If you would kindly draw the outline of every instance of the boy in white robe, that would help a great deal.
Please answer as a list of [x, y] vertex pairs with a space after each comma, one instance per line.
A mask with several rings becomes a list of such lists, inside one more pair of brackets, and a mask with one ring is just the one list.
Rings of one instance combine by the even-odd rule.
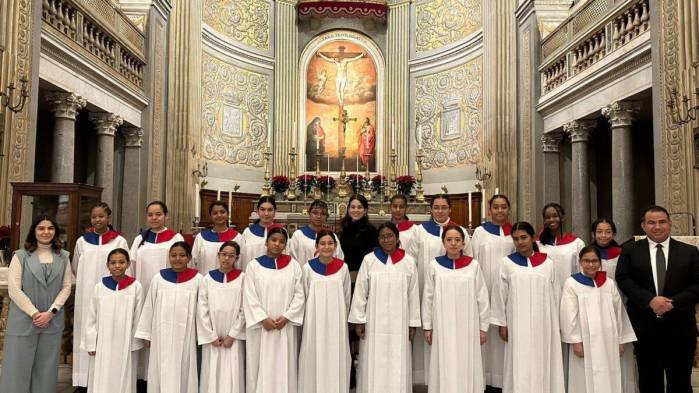
[[199, 287], [197, 311], [197, 327], [198, 343], [202, 346], [200, 384], [199, 393], [215, 393], [219, 392], [236, 393], [245, 393], [244, 359], [245, 321], [242, 303], [243, 295], [244, 273], [234, 267], [241, 248], [233, 241], [226, 241], [220, 246], [218, 256], [220, 267], [211, 271], [202, 279]]
[[198, 289], [202, 278], [196, 270], [187, 267], [191, 259], [191, 247], [183, 241], [172, 245], [169, 252], [169, 261], [171, 268], [164, 269], [152, 279], [139, 322], [136, 337], [144, 340], [146, 347], [150, 347], [147, 377], [148, 393], [198, 393], [196, 337], [195, 327]]
[[85, 331], [81, 338], [80, 347], [94, 359], [90, 366], [87, 386], [90, 393], [136, 393], [136, 369], [138, 362], [138, 351], [143, 345], [142, 341], [134, 337], [144, 298], [142, 287], [134, 278], [126, 275], [130, 263], [128, 252], [122, 248], [117, 248], [109, 253], [106, 265], [110, 273], [93, 287], [93, 293], [85, 319]]
[[244, 292], [244, 305], [246, 325], [246, 392], [251, 393], [293, 393], [297, 392], [298, 352], [298, 327], [303, 323], [304, 309], [304, 292], [301, 267], [291, 256], [283, 254], [288, 237], [285, 229], [275, 225], [268, 229], [267, 245], [267, 253], [254, 259], [247, 265]]
[[411, 342], [420, 323], [420, 306], [417, 271], [413, 258], [398, 247], [399, 232], [394, 224], [388, 222], [379, 227], [379, 247], [365, 256], [358, 273], [348, 322], [355, 324], [355, 331], [360, 338], [359, 365], [357, 372], [357, 393], [412, 393]]
[[436, 258], [427, 267], [422, 304], [422, 320], [425, 340], [431, 347], [430, 373], [428, 383], [430, 393], [482, 393], [485, 388], [482, 360], [481, 347], [485, 343], [489, 324], [489, 297], [484, 278], [477, 261], [462, 253], [465, 235], [459, 226], [445, 227], [443, 239], [447, 254]]
[[351, 359], [350, 352], [347, 319], [349, 310], [351, 293], [351, 282], [348, 268], [344, 261], [334, 257], [338, 244], [335, 236], [331, 231], [321, 230], [318, 234], [316, 242], [319, 256], [309, 261], [303, 267], [303, 281], [306, 294], [306, 306], [304, 316], [303, 331], [299, 361], [299, 393], [349, 393]]
[[221, 245], [227, 241], [234, 241], [242, 248], [244, 244], [242, 235], [232, 228], [228, 227], [229, 214], [227, 204], [219, 200], [212, 203], [209, 207], [209, 213], [214, 224], [213, 228], [207, 228], [196, 235], [194, 241], [192, 249], [192, 267], [196, 268], [202, 275], [206, 275], [209, 271], [217, 269], [219, 261], [218, 255]]
[[238, 260], [240, 270], [245, 271], [248, 263], [255, 258], [266, 254], [266, 240], [268, 236], [268, 230], [275, 225], [274, 220], [277, 206], [273, 196], [263, 196], [258, 200], [255, 211], [258, 215], [259, 219], [245, 229], [242, 234], [243, 242], [242, 240], [241, 254]]
[[[324, 229], [327, 223], [328, 213], [328, 206], [324, 201], [318, 200], [314, 200], [309, 207], [309, 225], [300, 228], [293, 233], [288, 246], [289, 254], [302, 266], [312, 259], [317, 257], [316, 242], [318, 232]], [[340, 259], [344, 258], [341, 247], [339, 247], [339, 239], [332, 233], [338, 244], [334, 256]]]

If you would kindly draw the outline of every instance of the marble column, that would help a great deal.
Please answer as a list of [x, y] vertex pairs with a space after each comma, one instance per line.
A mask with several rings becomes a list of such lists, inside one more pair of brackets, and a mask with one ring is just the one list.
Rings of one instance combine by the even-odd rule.
[[144, 132], [140, 127], [127, 126], [120, 129], [120, 133], [124, 138], [125, 144], [122, 192], [121, 224], [121, 229], [123, 233], [131, 235], [137, 233], [140, 227], [141, 211], [142, 202], [141, 197], [140, 179], [141, 169], [141, 151]]
[[574, 234], [588, 243], [590, 239], [590, 231], [591, 215], [589, 165], [588, 148], [588, 143], [592, 132], [597, 124], [595, 120], [578, 120], [564, 124], [563, 129], [570, 138], [572, 146], [572, 229]]
[[602, 113], [609, 120], [612, 130], [612, 155], [611, 159], [612, 165], [612, 216], [617, 228], [617, 239], [622, 242], [630, 238], [635, 232], [639, 232], [638, 224], [634, 214], [634, 183], [632, 141], [632, 123], [640, 109], [639, 103], [630, 101], [617, 101], [603, 108]]
[[544, 199], [545, 203], [554, 202], [560, 203], [560, 145], [564, 135], [562, 132], [552, 131], [542, 135], [541, 139], [543, 154], [543, 162], [544, 166], [543, 171]]
[[[298, 94], [299, 68], [298, 51], [299, 31], [297, 23], [296, 0], [276, 0], [274, 6], [275, 11], [274, 29], [275, 39], [274, 96], [273, 115], [274, 121], [272, 143], [273, 154], [271, 158], [272, 174], [288, 174], [290, 169], [289, 155], [292, 139], [292, 134], [296, 132], [296, 153], [300, 151], [298, 144], [301, 139], [297, 130], [306, 129], [302, 124], [303, 120], [298, 121], [299, 103]], [[296, 123], [296, 129], [292, 128]]]
[[98, 150], [96, 162], [96, 185], [102, 188], [102, 201], [113, 206], [114, 195], [113, 191], [114, 165], [114, 138], [117, 128], [123, 123], [123, 119], [119, 116], [115, 114], [103, 112], [91, 112], [89, 117], [96, 129], [98, 141]]
[[74, 179], [75, 126], [76, 117], [79, 110], [86, 106], [86, 99], [69, 92], [54, 92], [48, 94], [46, 98], [51, 111], [55, 114], [51, 172], [51, 181], [61, 183], [72, 183]]
[[[388, 6], [386, 38], [386, 90], [387, 88], [385, 118], [384, 125], [388, 130], [382, 152], [384, 159], [384, 168], [388, 168], [390, 164], [391, 141], [395, 133], [397, 159], [396, 160], [396, 168], [412, 165], [409, 130], [416, 125], [411, 121], [409, 112], [410, 106], [410, 76], [409, 71], [410, 49], [410, 34], [411, 30], [410, 17], [411, 1], [405, 0], [393, 0], [388, 2]], [[409, 172], [399, 172], [399, 174], [406, 174]]]

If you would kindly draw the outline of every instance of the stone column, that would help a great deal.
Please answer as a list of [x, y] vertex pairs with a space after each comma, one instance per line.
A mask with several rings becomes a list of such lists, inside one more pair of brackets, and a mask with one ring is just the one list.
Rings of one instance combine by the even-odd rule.
[[603, 108], [602, 113], [609, 120], [612, 130], [612, 203], [612, 216], [617, 228], [617, 237], [621, 243], [632, 236], [637, 225], [634, 215], [634, 198], [633, 193], [634, 185], [632, 141], [632, 123], [640, 109], [638, 102], [624, 101], [617, 101]]
[[560, 203], [560, 156], [559, 158], [560, 145], [564, 135], [562, 132], [552, 131], [542, 135], [541, 140], [544, 159], [543, 160], [544, 167], [543, 170], [544, 175], [543, 180], [544, 197], [545, 203], [552, 202]]
[[47, 95], [47, 100], [51, 110], [54, 114], [55, 118], [52, 158], [51, 181], [61, 183], [72, 183], [74, 179], [75, 124], [75, 122], [78, 111], [85, 107], [86, 103], [85, 99], [72, 93], [66, 92], [54, 92]]
[[[386, 105], [384, 125], [389, 131], [384, 133], [386, 137], [383, 147], [384, 167], [389, 169], [391, 141], [395, 132], [397, 160], [396, 159], [396, 168], [401, 168], [405, 166], [412, 167], [410, 146], [415, 140], [410, 137], [409, 130], [415, 127], [414, 120], [410, 120], [410, 78], [409, 71], [410, 49], [410, 34], [411, 30], [410, 17], [411, 1], [403, 0], [388, 1], [388, 6], [386, 38]], [[408, 172], [399, 172], [404, 175]], [[385, 168], [384, 173], [388, 172]]]
[[592, 120], [577, 120], [563, 125], [564, 131], [569, 135], [572, 145], [572, 232], [588, 243], [590, 238], [590, 191], [588, 144], [592, 131], [596, 126], [596, 121]]
[[103, 112], [90, 112], [90, 119], [95, 126], [98, 138], [98, 152], [96, 162], [96, 185], [103, 188], [102, 195], [102, 200], [112, 206], [114, 197], [113, 192], [113, 182], [114, 172], [113, 168], [114, 160], [114, 137], [117, 129], [123, 122], [122, 118], [115, 114]]
[[141, 150], [144, 132], [140, 127], [127, 126], [120, 129], [120, 132], [125, 140], [125, 145], [122, 193], [121, 224], [121, 229], [123, 233], [131, 235], [135, 234], [139, 230], [142, 204], [140, 183], [141, 165]]

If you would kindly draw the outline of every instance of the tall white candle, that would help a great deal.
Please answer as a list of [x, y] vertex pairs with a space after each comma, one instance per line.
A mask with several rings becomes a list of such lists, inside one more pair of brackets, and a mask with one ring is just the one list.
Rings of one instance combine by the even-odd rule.
[[198, 182], [195, 185], [195, 199], [194, 216], [198, 218], [200, 217], [200, 209], [201, 211], [200, 202], [200, 186]]
[[496, 186], [494, 195], [498, 195], [499, 193], [499, 188], [497, 187]]
[[228, 192], [228, 207], [229, 223], [230, 221], [230, 217], [232, 210], [232, 193], [230, 189]]
[[357, 153], [356, 160], [356, 173], [359, 174], [359, 153]]
[[216, 200], [221, 200], [221, 191], [220, 187], [218, 188], [217, 189], [217, 196]]
[[418, 138], [418, 149], [422, 149], [422, 126], [421, 124], [418, 128], [417, 136]]
[[392, 123], [391, 138], [391, 148], [395, 150], [396, 144], [395, 145], [396, 140], [396, 133], [395, 122]]
[[330, 156], [331, 155], [327, 154], [327, 170], [329, 176], [330, 170]]
[[319, 135], [317, 135], [315, 136], [316, 142], [316, 151], [319, 152], [320, 146], [320, 139]]
[[470, 228], [472, 221], [472, 193], [470, 192], [468, 192], [468, 222]]
[[296, 143], [296, 134], [297, 132], [296, 127], [296, 123], [294, 120], [292, 128], [291, 143], [291, 147], [295, 147]]
[[272, 133], [272, 123], [270, 122], [268, 122], [268, 126], [267, 141], [267, 146], [270, 147], [271, 147]]
[[481, 200], [482, 204], [481, 211], [482, 212], [481, 217], [482, 222], [484, 222], [486, 218], [486, 208], [485, 193], [485, 189], [482, 189], [481, 195], [482, 201]]

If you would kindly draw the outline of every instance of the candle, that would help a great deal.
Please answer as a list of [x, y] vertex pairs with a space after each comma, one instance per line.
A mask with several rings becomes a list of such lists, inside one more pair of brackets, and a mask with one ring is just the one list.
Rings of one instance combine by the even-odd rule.
[[484, 222], [486, 217], [486, 210], [485, 193], [485, 189], [482, 189], [481, 195], [482, 199], [482, 203], [481, 212], [482, 212], [481, 217], [482, 222]]
[[499, 189], [497, 186], [495, 189], [495, 194], [493, 195], [498, 195], [499, 193]]
[[272, 131], [272, 123], [270, 122], [268, 122], [267, 145], [269, 147], [271, 147]]
[[221, 191], [220, 187], [218, 188], [217, 189], [217, 196], [216, 200], [221, 200]]
[[392, 123], [391, 142], [391, 148], [394, 149], [395, 149], [396, 133], [395, 122]]
[[230, 216], [232, 209], [232, 193], [230, 189], [228, 192], [228, 210], [229, 220], [228, 220], [230, 223]]
[[195, 185], [195, 199], [194, 216], [198, 218], [200, 217], [200, 209], [201, 211], [200, 204], [200, 186], [198, 182]]
[[292, 141], [291, 144], [292, 147], [295, 147], [296, 143], [296, 123], [295, 121], [293, 122], [291, 140]]
[[356, 173], [359, 174], [359, 153], [357, 153], [356, 160]]
[[418, 128], [418, 134], [417, 132], [418, 140], [418, 149], [422, 149], [422, 126], [421, 124]]
[[330, 170], [330, 156], [331, 155], [327, 154], [327, 170], [329, 176]]
[[470, 192], [468, 192], [468, 222], [470, 228], [472, 221], [472, 193]]

